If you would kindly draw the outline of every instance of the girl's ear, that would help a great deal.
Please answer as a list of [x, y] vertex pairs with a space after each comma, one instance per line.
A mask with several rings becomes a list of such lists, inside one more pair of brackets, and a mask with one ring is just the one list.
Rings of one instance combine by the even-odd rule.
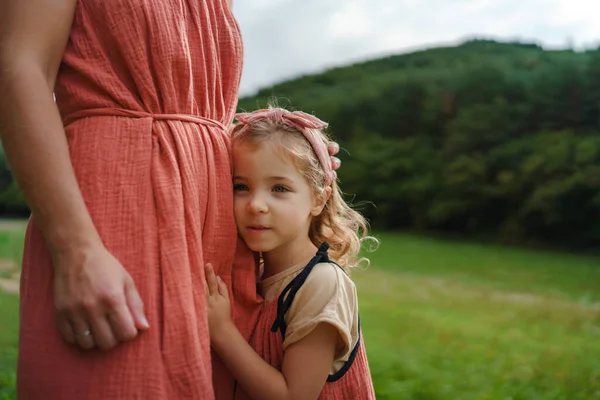
[[332, 192], [332, 187], [328, 186], [322, 190], [315, 199], [314, 205], [311, 210], [311, 215], [314, 217], [320, 215], [330, 197]]

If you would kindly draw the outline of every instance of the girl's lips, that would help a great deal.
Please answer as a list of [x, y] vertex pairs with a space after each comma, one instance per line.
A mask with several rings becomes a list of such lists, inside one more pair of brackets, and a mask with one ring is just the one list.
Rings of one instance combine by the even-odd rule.
[[256, 225], [252, 225], [248, 226], [248, 228], [253, 229], [270, 229], [269, 227], [258, 224]]
[[266, 227], [262, 226], [248, 226], [247, 229], [250, 233], [257, 234], [265, 233], [266, 232], [270, 230], [271, 228]]

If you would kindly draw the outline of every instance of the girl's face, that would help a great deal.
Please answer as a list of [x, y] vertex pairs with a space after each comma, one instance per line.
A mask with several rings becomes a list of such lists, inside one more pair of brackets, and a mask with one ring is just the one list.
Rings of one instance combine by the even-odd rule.
[[311, 219], [322, 211], [323, 204], [315, 200], [310, 187], [291, 160], [283, 155], [271, 144], [267, 143], [256, 146], [240, 143], [234, 143], [233, 149], [234, 179], [234, 210], [238, 232], [252, 251], [270, 253], [269, 258], [281, 260], [294, 259], [296, 253], [313, 247], [308, 235]]

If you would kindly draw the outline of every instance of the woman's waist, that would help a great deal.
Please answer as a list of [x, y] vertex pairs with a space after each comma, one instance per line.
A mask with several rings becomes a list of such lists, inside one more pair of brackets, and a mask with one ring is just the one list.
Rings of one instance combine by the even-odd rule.
[[93, 108], [85, 108], [69, 112], [63, 114], [62, 120], [65, 127], [83, 118], [102, 117], [115, 117], [139, 119], [150, 119], [153, 121], [177, 121], [201, 125], [218, 129], [225, 132], [227, 128], [221, 120], [210, 118], [196, 114], [173, 112], [168, 113], [158, 112], [158, 113], [146, 111], [129, 109], [117, 107], [95, 107]]

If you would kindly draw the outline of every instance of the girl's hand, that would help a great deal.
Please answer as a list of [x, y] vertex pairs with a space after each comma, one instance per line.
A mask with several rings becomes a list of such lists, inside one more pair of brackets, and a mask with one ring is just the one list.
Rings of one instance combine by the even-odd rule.
[[225, 330], [234, 326], [231, 316], [231, 311], [229, 295], [226, 285], [221, 279], [215, 275], [212, 265], [208, 263], [205, 268], [205, 272], [207, 289], [207, 304], [209, 329], [211, 340], [220, 335]]

